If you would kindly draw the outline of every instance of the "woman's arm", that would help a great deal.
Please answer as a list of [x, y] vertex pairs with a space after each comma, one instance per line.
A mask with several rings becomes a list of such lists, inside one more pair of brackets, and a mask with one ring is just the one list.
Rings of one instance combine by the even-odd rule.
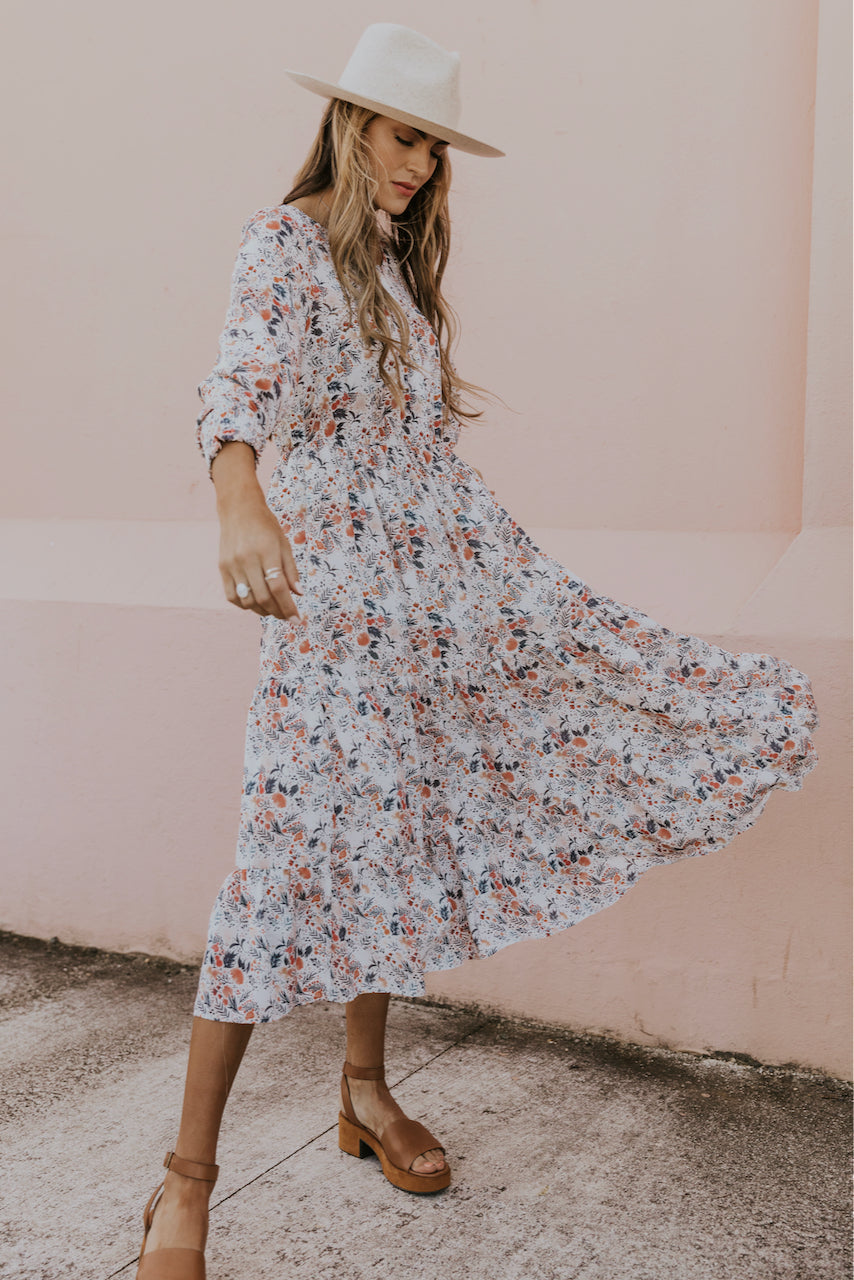
[[[268, 505], [256, 474], [256, 456], [250, 444], [239, 441], [223, 443], [212, 462], [210, 472], [216, 491], [217, 511], [220, 523], [219, 567], [227, 600], [241, 609], [250, 609], [262, 616], [270, 615], [283, 619], [300, 616], [291, 592], [302, 594], [295, 560], [289, 540]], [[237, 582], [247, 582], [253, 593], [243, 602], [234, 588]], [[280, 567], [283, 572], [268, 581], [264, 576], [265, 570]]]
[[279, 446], [285, 451], [291, 443], [282, 427], [294, 414], [301, 357], [302, 255], [294, 229], [271, 217], [270, 211], [261, 209], [245, 222], [232, 274], [229, 304], [220, 337], [217, 359], [211, 372], [199, 385], [198, 393], [205, 407], [197, 419], [197, 442], [210, 470], [213, 459], [224, 443], [237, 440], [252, 445], [257, 463], [267, 441], [279, 424]]
[[[266, 210], [260, 210], [245, 223], [232, 276], [230, 300], [214, 369], [197, 389], [205, 407], [197, 420], [197, 439], [216, 490], [216, 501], [221, 530], [219, 566], [227, 599], [237, 607], [282, 619], [300, 616], [290, 592], [300, 593], [295, 560], [288, 538], [267, 505], [255, 470], [266, 441], [279, 426], [280, 446], [286, 450], [291, 442], [284, 425], [294, 414], [300, 358], [300, 327], [297, 318], [301, 303], [303, 261], [292, 230]], [[246, 582], [252, 591], [244, 599], [237, 595], [236, 584]], [[264, 572], [277, 568], [280, 572], [267, 581]]]

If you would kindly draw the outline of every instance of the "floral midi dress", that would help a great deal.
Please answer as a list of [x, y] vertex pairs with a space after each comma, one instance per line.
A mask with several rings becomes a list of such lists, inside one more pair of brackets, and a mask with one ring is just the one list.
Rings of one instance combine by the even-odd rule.
[[616, 902], [646, 869], [719, 849], [758, 820], [773, 787], [798, 790], [818, 760], [811, 733], [820, 723], [809, 679], [785, 660], [763, 653], [735, 653], [662, 626], [638, 609], [600, 594], [539, 548], [454, 449], [461, 423], [444, 413], [436, 334], [414, 304], [391, 244], [384, 242], [381, 282], [408, 315], [413, 369], [405, 369], [405, 409], [396, 407], [347, 310], [323, 226], [292, 205], [261, 208], [244, 225], [216, 367], [201, 385], [197, 440], [208, 467], [225, 441], [244, 440], [259, 455], [270, 438], [279, 455], [265, 498], [291, 543], [303, 591], [299, 618], [261, 617], [260, 671], [248, 711], [236, 861], [214, 901], [194, 1009], [196, 1016], [231, 1022], [266, 1023], [311, 1000], [346, 1001], [366, 991], [422, 996], [425, 973], [489, 955], [518, 940], [551, 935]]

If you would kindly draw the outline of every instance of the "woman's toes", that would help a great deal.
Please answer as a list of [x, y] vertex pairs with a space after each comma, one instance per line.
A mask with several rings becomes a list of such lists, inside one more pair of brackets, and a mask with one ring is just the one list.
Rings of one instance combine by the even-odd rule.
[[438, 1148], [424, 1153], [416, 1158], [412, 1166], [414, 1172], [430, 1173], [440, 1171], [444, 1165], [444, 1158], [442, 1153]]

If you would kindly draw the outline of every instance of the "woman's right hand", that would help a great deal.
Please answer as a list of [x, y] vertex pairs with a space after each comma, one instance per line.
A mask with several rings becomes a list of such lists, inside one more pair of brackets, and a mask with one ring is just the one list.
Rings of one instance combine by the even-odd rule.
[[[224, 446], [214, 459], [211, 472], [217, 491], [217, 506], [220, 523], [219, 567], [227, 600], [237, 607], [255, 612], [261, 616], [274, 616], [282, 620], [300, 616], [291, 592], [302, 595], [296, 563], [289, 540], [268, 505], [256, 476], [252, 447], [242, 442], [233, 441]], [[237, 583], [246, 583], [251, 593], [242, 598], [236, 591]], [[264, 575], [272, 570], [280, 571], [268, 578]]]

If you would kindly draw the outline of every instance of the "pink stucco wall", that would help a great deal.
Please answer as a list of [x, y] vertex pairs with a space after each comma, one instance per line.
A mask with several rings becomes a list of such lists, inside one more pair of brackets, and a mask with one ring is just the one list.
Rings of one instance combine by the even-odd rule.
[[538, 543], [596, 589], [732, 650], [779, 653], [811, 676], [821, 715], [819, 766], [801, 792], [773, 795], [759, 824], [723, 851], [650, 873], [615, 906], [567, 931], [428, 978], [429, 993], [671, 1047], [739, 1050], [769, 1062], [797, 1062], [850, 1078], [850, 689], [848, 6], [837, 0], [752, 0], [714, 5], [433, 4], [362, 7], [331, 0], [322, 19], [263, 0], [237, 15], [234, 5], [121, 7], [93, 0], [71, 7], [15, 11], [19, 57], [3, 82], [17, 176], [2, 217], [7, 299], [0, 321], [7, 366], [1, 541], [4, 630], [2, 927], [75, 942], [199, 959], [213, 896], [234, 861], [246, 705], [255, 679], [259, 620], [226, 604], [219, 584], [213, 492], [194, 442], [195, 387], [213, 362], [240, 225], [253, 209], [280, 200], [312, 137], [323, 103], [283, 77], [284, 65], [336, 78], [366, 22], [395, 19], [463, 53], [464, 128], [504, 147], [507, 159], [487, 161], [453, 152], [455, 245], [448, 286], [464, 323], [458, 366], [505, 399], [458, 446]]

